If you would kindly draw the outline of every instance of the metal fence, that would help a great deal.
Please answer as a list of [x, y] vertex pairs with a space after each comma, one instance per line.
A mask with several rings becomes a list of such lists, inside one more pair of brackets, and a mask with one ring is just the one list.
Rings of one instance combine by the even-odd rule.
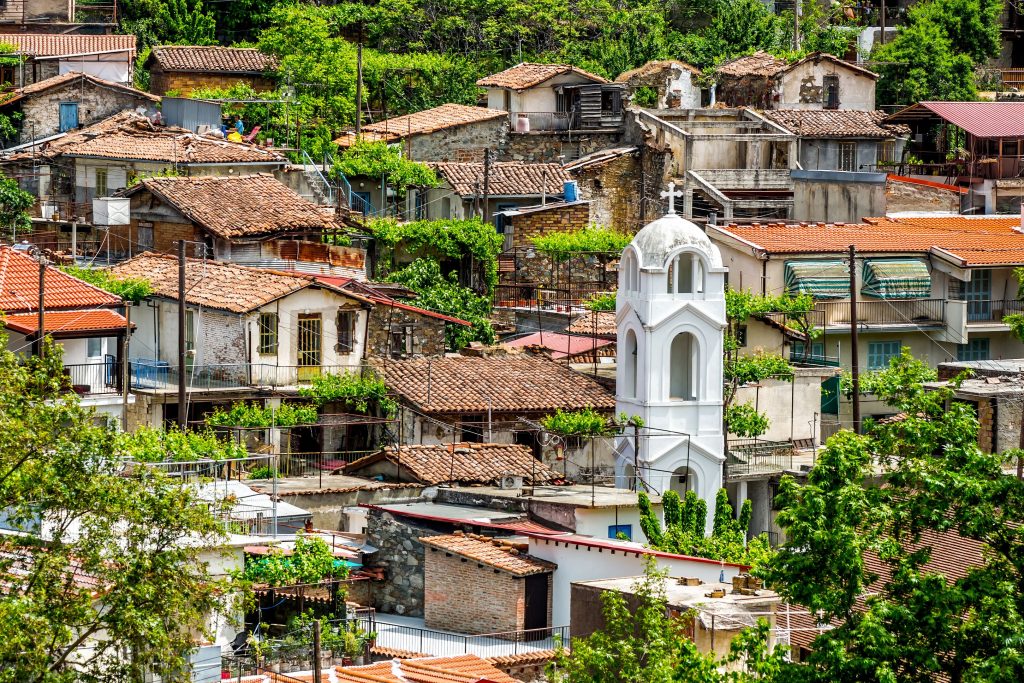
[[575, 283], [566, 288], [548, 287], [531, 284], [501, 284], [494, 286], [493, 305], [497, 307], [508, 308], [537, 309], [562, 312], [576, 312], [582, 310], [584, 303], [596, 295], [613, 291], [608, 283]]
[[[284, 366], [248, 363], [230, 364], [194, 364], [186, 367], [185, 381], [190, 390], [223, 389], [250, 387], [290, 387], [309, 383], [316, 377], [329, 374], [340, 374], [360, 371], [360, 366], [328, 366], [320, 365], [298, 366]], [[135, 359], [130, 362], [131, 389], [172, 390], [177, 388], [180, 375], [178, 366], [152, 359]]]
[[794, 445], [787, 441], [764, 441], [756, 440], [739, 440], [730, 442], [726, 465], [726, 478], [733, 477], [779, 473], [793, 469]]
[[373, 624], [359, 621], [361, 627], [368, 631], [376, 630], [376, 647], [396, 649], [434, 656], [451, 656], [465, 654], [475, 654], [481, 657], [499, 657], [553, 649], [561, 645], [568, 646], [570, 633], [568, 625], [555, 627], [474, 635], [465, 635], [385, 622], [379, 616]]
[[68, 379], [73, 390], [80, 395], [120, 394], [122, 382], [121, 364], [112, 357], [108, 357], [105, 361], [93, 363], [64, 365], [64, 374]]

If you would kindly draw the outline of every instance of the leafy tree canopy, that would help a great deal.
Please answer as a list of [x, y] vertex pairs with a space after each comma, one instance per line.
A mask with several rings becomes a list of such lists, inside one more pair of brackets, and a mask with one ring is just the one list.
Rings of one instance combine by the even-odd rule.
[[299, 388], [299, 395], [313, 400], [316, 405], [321, 407], [330, 403], [343, 403], [348, 410], [366, 414], [376, 410], [386, 417], [391, 417], [397, 412], [398, 406], [397, 402], [389, 396], [386, 383], [374, 374], [362, 374], [354, 373], [334, 373], [322, 374], [314, 377], [309, 387]]
[[0, 178], [0, 229], [4, 230], [6, 235], [12, 235], [18, 232], [23, 232], [30, 228], [31, 222], [27, 212], [35, 204], [35, 197], [31, 194], [20, 189], [16, 180], [9, 178]]
[[116, 277], [108, 270], [95, 268], [84, 268], [70, 265], [59, 267], [62, 271], [68, 274], [133, 303], [137, 304], [152, 293], [152, 287], [150, 282], [142, 278]]
[[315, 424], [318, 420], [317, 406], [291, 403], [283, 403], [273, 408], [263, 406], [255, 402], [235, 402], [228, 411], [218, 406], [205, 420], [207, 425], [213, 427], [269, 427], [273, 426], [286, 427], [305, 424]]

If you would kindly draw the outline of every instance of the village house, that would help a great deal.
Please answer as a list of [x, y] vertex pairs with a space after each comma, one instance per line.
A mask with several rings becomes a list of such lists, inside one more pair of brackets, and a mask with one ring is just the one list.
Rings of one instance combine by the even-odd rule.
[[389, 446], [346, 465], [344, 471], [346, 475], [404, 483], [417, 483], [429, 486], [442, 484], [477, 485], [503, 484], [507, 477], [529, 484], [547, 483], [561, 479], [562, 475], [537, 460], [528, 446], [513, 444], [465, 442], [444, 444]]
[[[84, 404], [112, 417], [121, 417], [123, 401], [123, 365], [125, 336], [130, 334], [129, 324], [120, 311], [124, 304], [120, 298], [66, 274], [51, 265], [46, 265], [42, 297], [45, 333], [61, 347], [69, 388], [79, 394]], [[20, 250], [0, 245], [0, 311], [4, 312], [0, 321], [7, 335], [7, 350], [23, 356], [38, 351], [39, 329], [39, 261]]]
[[131, 83], [136, 50], [136, 38], [133, 34], [122, 35], [60, 33], [8, 33], [2, 35], [3, 43], [14, 46], [22, 61], [21, 65], [0, 65], [0, 83], [9, 83], [18, 88], [72, 71], [85, 73], [111, 82], [127, 84]]
[[704, 98], [702, 89], [697, 80], [701, 73], [698, 69], [686, 63], [675, 60], [650, 61], [637, 68], [624, 72], [617, 77], [614, 82], [624, 84], [626, 88], [626, 96], [634, 106], [661, 109], [697, 109], [702, 107]]
[[183, 45], [154, 46], [144, 66], [150, 73], [150, 90], [157, 95], [166, 95], [172, 93], [177, 96], [188, 97], [197, 89], [226, 89], [240, 83], [248, 85], [258, 92], [274, 90], [276, 80], [271, 73], [276, 65], [276, 59], [253, 48]]
[[20, 132], [14, 142], [23, 144], [47, 139], [54, 135], [97, 123], [125, 110], [143, 110], [148, 115], [154, 114], [161, 98], [129, 86], [102, 79], [91, 75], [70, 71], [61, 75], [39, 81], [0, 96], [0, 113], [14, 118], [21, 117], [17, 124]]
[[906, 157], [898, 168], [900, 175], [958, 186], [968, 190], [968, 206], [988, 214], [1014, 214], [1020, 212], [1023, 181], [1020, 176], [1024, 168], [1024, 125], [1020, 122], [1024, 111], [1024, 101], [1000, 101], [996, 102], [921, 102], [893, 114], [884, 120], [885, 124], [908, 126], [912, 134], [906, 146]]
[[[809, 293], [816, 299], [814, 323], [821, 335], [811, 342], [809, 357], [850, 367], [850, 302], [849, 245], [856, 247], [860, 368], [868, 371], [884, 369], [903, 347], [932, 367], [951, 360], [970, 361], [1020, 357], [1024, 350], [1002, 318], [1021, 309], [1015, 270], [1024, 264], [1024, 242], [1019, 217], [932, 215], [911, 215], [872, 219], [860, 224], [777, 225], [769, 224], [710, 226], [707, 233], [720, 249], [734, 288], [763, 292]], [[879, 402], [863, 401], [863, 415], [886, 415], [890, 410]], [[848, 420], [849, 402], [838, 396], [829, 412], [841, 412], [840, 422]], [[808, 355], [803, 342], [791, 342], [788, 356], [797, 360]]]
[[478, 79], [477, 85], [486, 89], [488, 108], [508, 111], [512, 124], [511, 132], [523, 134], [540, 131], [545, 132], [591, 129], [616, 129], [622, 126], [624, 117], [623, 100], [624, 86], [610, 83], [606, 79], [570, 65], [521, 63], [503, 71]]
[[453, 442], [518, 443], [530, 447], [537, 458], [571, 477], [608, 475], [614, 458], [607, 439], [563, 439], [539, 440], [538, 420], [559, 410], [570, 411], [592, 408], [609, 416], [614, 403], [612, 395], [597, 382], [547, 358], [525, 353], [507, 353], [480, 357], [461, 356], [374, 362], [378, 373], [400, 402], [401, 439], [403, 444], [449, 444]]
[[875, 83], [879, 75], [826, 53], [814, 52], [792, 64], [762, 51], [723, 63], [715, 72], [717, 101], [731, 107], [753, 107], [759, 109], [795, 109], [828, 110], [847, 109], [869, 111], [875, 111]]
[[[509, 125], [507, 113], [501, 110], [450, 103], [427, 110], [361, 125], [361, 139], [368, 142], [381, 141], [400, 145], [406, 157], [416, 161], [468, 161], [483, 160], [484, 149], [500, 147], [507, 134]], [[343, 150], [356, 142], [355, 132], [351, 129], [333, 141]], [[371, 195], [366, 198], [372, 206], [379, 206], [379, 194], [375, 197]], [[358, 196], [367, 189], [365, 184], [361, 187], [352, 186], [353, 194]]]
[[501, 634], [510, 639], [518, 637], [513, 633], [525, 631], [538, 638], [546, 637], [539, 630], [551, 627], [552, 573], [556, 567], [552, 563], [534, 558], [525, 553], [528, 543], [488, 538], [481, 535], [456, 533], [449, 535], [434, 535], [418, 539], [426, 547], [424, 567], [424, 623], [427, 628], [454, 632]]
[[417, 219], [464, 219], [477, 216], [494, 222], [499, 233], [506, 233], [507, 220], [501, 212], [524, 206], [536, 204], [547, 198], [557, 201], [564, 196], [566, 183], [572, 182], [572, 176], [556, 163], [493, 162], [486, 165], [482, 162], [428, 162], [429, 166], [435, 171], [440, 182], [439, 187], [419, 189], [410, 192], [406, 214]]
[[625, 232], [637, 232], [662, 205], [658, 194], [667, 171], [666, 166], [670, 160], [670, 154], [647, 145], [634, 146], [615, 147], [598, 151], [566, 163], [564, 167], [576, 180], [579, 188], [579, 197], [590, 202], [590, 215], [593, 222]]
[[[372, 304], [367, 299], [316, 280], [311, 275], [245, 267], [216, 261], [189, 258], [185, 261], [186, 296], [185, 339], [190, 419], [200, 419], [216, 405], [224, 405], [237, 400], [294, 394], [299, 386], [324, 373], [358, 371], [365, 355], [366, 323]], [[177, 419], [178, 353], [178, 258], [149, 251], [111, 268], [112, 275], [147, 279], [153, 291], [132, 319], [138, 325], [132, 350], [132, 390], [140, 397], [138, 420], [156, 426]]]
[[764, 117], [799, 137], [799, 161], [802, 171], [883, 171], [896, 165], [902, 160], [904, 145], [911, 132], [906, 125], [884, 123], [887, 115], [884, 111], [786, 109], [770, 109], [763, 112]]
[[126, 226], [112, 226], [109, 230], [110, 250], [129, 254], [149, 250], [170, 253], [175, 251], [177, 242], [183, 240], [190, 243], [190, 254], [247, 265], [306, 271], [365, 279], [365, 255], [362, 249], [327, 244], [323, 238], [341, 233], [343, 226], [332, 213], [307, 201], [269, 174], [249, 175], [231, 175], [213, 176], [152, 177], [144, 179], [122, 193], [130, 202], [131, 224]]

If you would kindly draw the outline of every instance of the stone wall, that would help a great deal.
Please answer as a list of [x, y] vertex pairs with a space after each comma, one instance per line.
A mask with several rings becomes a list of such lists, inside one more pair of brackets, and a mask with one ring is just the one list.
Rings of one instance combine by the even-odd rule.
[[550, 132], [512, 133], [507, 136], [507, 143], [500, 149], [498, 161], [551, 162], [558, 162], [561, 154], [566, 162], [601, 150], [628, 144], [625, 130], [614, 133], [593, 133], [580, 131], [562, 132]]
[[90, 125], [125, 110], [130, 110], [142, 105], [150, 112], [155, 111], [156, 103], [140, 94], [136, 94], [114, 89], [100, 87], [87, 80], [73, 82], [61, 87], [52, 88], [36, 95], [31, 96], [22, 101], [21, 108], [24, 118], [21, 124], [20, 143], [28, 142], [34, 137], [38, 139], [60, 133], [60, 103], [77, 102], [79, 124], [83, 126]]
[[368, 562], [368, 568], [384, 568], [386, 580], [374, 586], [371, 606], [382, 612], [410, 616], [424, 616], [424, 547], [419, 538], [438, 534], [438, 532], [418, 527], [396, 519], [392, 514], [383, 511], [371, 509], [368, 513], [367, 526], [367, 543], [379, 549]]
[[444, 129], [429, 134], [415, 135], [411, 138], [402, 141], [403, 151], [407, 152], [410, 158], [417, 161], [482, 161], [485, 149], [500, 150], [506, 145], [509, 135], [509, 120], [505, 117]]
[[227, 89], [238, 83], [248, 83], [258, 92], [272, 91], [275, 85], [273, 80], [264, 76], [254, 75], [232, 75], [216, 73], [182, 72], [168, 72], [156, 66], [151, 71], [150, 82], [150, 89], [154, 94], [163, 95], [173, 92], [176, 96], [189, 97], [194, 90], [208, 88]]
[[511, 216], [510, 221], [512, 229], [512, 246], [528, 248], [532, 246], [531, 238], [542, 236], [554, 232], [567, 232], [581, 230], [591, 223], [591, 202], [568, 205], [553, 205], [552, 209]]
[[[419, 313], [383, 304], [376, 304], [371, 312], [367, 332], [367, 349], [370, 356], [395, 357], [396, 353], [409, 357], [443, 356], [445, 352], [445, 321]], [[407, 353], [402, 349], [392, 349], [391, 331], [404, 332], [407, 327], [412, 327], [411, 353]]]

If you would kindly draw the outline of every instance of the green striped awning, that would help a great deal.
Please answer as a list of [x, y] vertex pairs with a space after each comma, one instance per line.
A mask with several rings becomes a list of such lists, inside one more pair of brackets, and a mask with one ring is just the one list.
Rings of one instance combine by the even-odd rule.
[[798, 261], [786, 261], [785, 266], [785, 281], [787, 290], [791, 295], [810, 294], [816, 299], [841, 299], [848, 298], [850, 293], [850, 280], [848, 266], [841, 260], [802, 260]]
[[918, 259], [870, 259], [864, 261], [862, 293], [866, 295], [886, 299], [911, 299], [928, 298], [931, 294], [931, 278], [927, 263]]

